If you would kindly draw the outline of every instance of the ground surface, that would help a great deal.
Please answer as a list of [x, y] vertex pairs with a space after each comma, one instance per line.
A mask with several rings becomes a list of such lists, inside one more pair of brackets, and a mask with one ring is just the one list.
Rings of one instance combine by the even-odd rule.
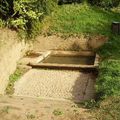
[[14, 95], [21, 96], [26, 96], [51, 98], [60, 99], [68, 99], [76, 101], [81, 101], [90, 99], [94, 97], [94, 90], [95, 78], [93, 74], [91, 73], [87, 73], [76, 71], [58, 70], [50, 70], [36, 69], [32, 69], [26, 73], [21, 79], [16, 82], [14, 88], [15, 88], [15, 92]]
[[95, 119], [91, 117], [88, 110], [82, 108], [78, 108], [75, 104], [71, 103], [72, 102], [58, 101], [47, 100], [36, 98], [38, 99], [33, 98], [11, 97], [4, 96], [3, 98], [1, 95], [0, 100], [0, 120], [93, 120]]

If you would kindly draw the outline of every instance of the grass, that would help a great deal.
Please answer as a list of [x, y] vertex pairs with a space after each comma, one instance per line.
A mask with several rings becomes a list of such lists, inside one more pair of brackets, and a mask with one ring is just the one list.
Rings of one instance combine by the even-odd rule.
[[96, 120], [120, 120], [120, 96], [113, 96], [111, 97], [110, 97], [101, 102], [101, 104], [99, 108], [94, 108], [96, 109], [92, 110], [93, 116], [95, 116]]
[[[51, 16], [49, 16], [44, 20], [43, 25], [43, 32], [48, 34], [49, 35], [53, 34], [72, 35], [76, 35], [80, 36], [81, 34], [84, 35], [90, 36], [97, 35], [103, 35], [109, 38], [109, 41], [103, 46], [99, 49], [97, 51], [101, 57], [102, 59], [102, 65], [100, 69], [99, 68], [100, 72], [97, 82], [97, 90], [96, 88], [97, 94], [98, 102], [94, 101], [95, 100], [86, 102], [85, 106], [87, 106], [87, 108], [95, 108], [93, 109], [95, 110], [91, 109], [94, 114], [96, 119], [99, 120], [119, 120], [120, 118], [120, 114], [119, 116], [120, 110], [120, 95], [119, 97], [120, 91], [120, 75], [119, 71], [120, 55], [120, 46], [119, 48], [120, 42], [120, 35], [114, 34], [112, 34], [111, 29], [111, 23], [114, 21], [120, 21], [120, 13], [111, 11], [106, 11], [102, 9], [84, 4], [85, 5], [68, 5], [60, 6], [57, 10], [53, 12]], [[118, 60], [116, 62], [112, 61], [113, 62], [105, 62], [109, 60], [108, 59]], [[55, 111], [54, 114], [60, 113]], [[102, 99], [102, 101], [98, 100]]]
[[[67, 5], [61, 6], [55, 11], [54, 11], [52, 15], [46, 19], [44, 24], [43, 27], [43, 28], [47, 28], [47, 32], [54, 33], [71, 34], [100, 34], [108, 36], [111, 34], [111, 23], [114, 21], [119, 21], [120, 19], [120, 15], [117, 13], [112, 12], [103, 10], [99, 8], [90, 6], [85, 4], [83, 5]], [[50, 27], [45, 27], [48, 25]], [[50, 21], [52, 22], [49, 22]]]
[[59, 6], [59, 8], [52, 13], [51, 16], [46, 17], [46, 18], [43, 23], [43, 33], [47, 33], [48, 35], [55, 34], [59, 34], [63, 36], [67, 36], [74, 35], [82, 36], [80, 35], [86, 36], [103, 35], [109, 38], [109, 41], [103, 47], [96, 51], [103, 57], [111, 57], [118, 58], [119, 55], [120, 57], [120, 51], [119, 47], [120, 41], [120, 35], [118, 35], [112, 34], [111, 29], [111, 25], [113, 21], [120, 21], [120, 13], [111, 11], [106, 11], [97, 7], [88, 5], [86, 4], [82, 4], [80, 5], [67, 5]]
[[11, 95], [14, 93], [14, 84], [26, 71], [26, 70], [21, 68], [17, 68], [15, 72], [9, 77], [9, 81], [8, 85], [6, 89], [6, 94]]
[[112, 35], [112, 33], [109, 37], [109, 41], [105, 44], [99, 49], [97, 51], [102, 58], [116, 59], [120, 60], [120, 46], [119, 48], [120, 42], [120, 35]]
[[120, 96], [120, 60], [107, 60], [103, 61], [100, 65], [99, 72], [100, 70], [98, 78], [96, 82], [96, 97], [97, 97], [96, 99], [98, 100], [108, 98], [106, 97], [117, 95], [115, 96]]

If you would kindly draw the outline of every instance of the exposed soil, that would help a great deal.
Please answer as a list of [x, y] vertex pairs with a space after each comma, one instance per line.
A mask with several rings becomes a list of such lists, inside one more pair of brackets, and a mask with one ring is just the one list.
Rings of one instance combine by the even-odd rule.
[[94, 118], [90, 115], [88, 110], [82, 108], [78, 108], [74, 103], [64, 101], [46, 100], [38, 98], [37, 99], [33, 98], [11, 97], [4, 96], [3, 98], [1, 95], [0, 100], [0, 120], [94, 120]]

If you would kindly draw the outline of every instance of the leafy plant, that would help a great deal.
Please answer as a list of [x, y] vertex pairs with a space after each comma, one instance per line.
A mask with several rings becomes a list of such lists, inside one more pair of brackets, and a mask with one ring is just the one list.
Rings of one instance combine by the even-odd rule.
[[9, 77], [9, 81], [8, 85], [6, 89], [6, 94], [10, 94], [10, 95], [14, 93], [14, 83], [26, 72], [25, 68], [24, 70], [19, 68], [17, 68], [15, 72]]
[[118, 60], [106, 60], [100, 64], [100, 71], [99, 76], [96, 83], [96, 99], [98, 100], [107, 98], [107, 97], [115, 95], [120, 96], [120, 61]]
[[33, 114], [28, 113], [27, 116], [26, 114], [27, 119], [35, 119], [35, 115]]
[[97, 108], [93, 109], [92, 111], [93, 115], [96, 120], [120, 120], [120, 96], [111, 96], [113, 97], [109, 97], [101, 102], [99, 109]]
[[99, 104], [93, 99], [86, 101], [81, 104], [83, 104], [85, 108], [90, 109], [95, 107]]
[[5, 26], [5, 22], [4, 21], [0, 19], [0, 28], [4, 27]]
[[8, 106], [4, 106], [6, 107], [2, 107], [4, 108], [0, 111], [3, 113], [4, 113], [8, 114], [10, 109], [10, 107]]
[[[36, 29], [33, 29], [37, 22], [37, 26], [39, 27], [42, 20], [43, 20], [44, 16], [50, 14], [53, 10], [57, 4], [56, 5], [56, 0], [10, 0], [12, 1], [6, 0], [0, 0], [0, 19], [4, 20], [6, 21], [6, 25], [11, 28], [19, 31], [19, 30], [21, 31], [22, 30], [26, 32], [27, 30], [28, 34], [30, 34], [30, 31], [31, 33], [36, 35], [37, 31]], [[32, 35], [28, 35], [30, 36], [28, 37], [34, 36]]]
[[57, 109], [53, 111], [53, 114], [56, 116], [62, 115], [64, 113], [58, 109]]

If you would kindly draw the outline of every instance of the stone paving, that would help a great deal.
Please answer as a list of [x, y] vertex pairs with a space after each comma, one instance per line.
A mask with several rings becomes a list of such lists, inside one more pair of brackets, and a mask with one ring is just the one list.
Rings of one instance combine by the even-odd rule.
[[14, 95], [17, 96], [23, 96], [38, 97], [45, 98], [62, 99], [66, 99], [76, 101], [81, 101], [90, 99], [94, 97], [94, 91], [95, 79], [93, 74], [91, 73], [86, 73], [78, 71], [61, 70], [37, 69], [31, 69], [31, 70], [27, 72], [23, 77], [16, 82], [14, 88], [15, 88], [15, 92]]

